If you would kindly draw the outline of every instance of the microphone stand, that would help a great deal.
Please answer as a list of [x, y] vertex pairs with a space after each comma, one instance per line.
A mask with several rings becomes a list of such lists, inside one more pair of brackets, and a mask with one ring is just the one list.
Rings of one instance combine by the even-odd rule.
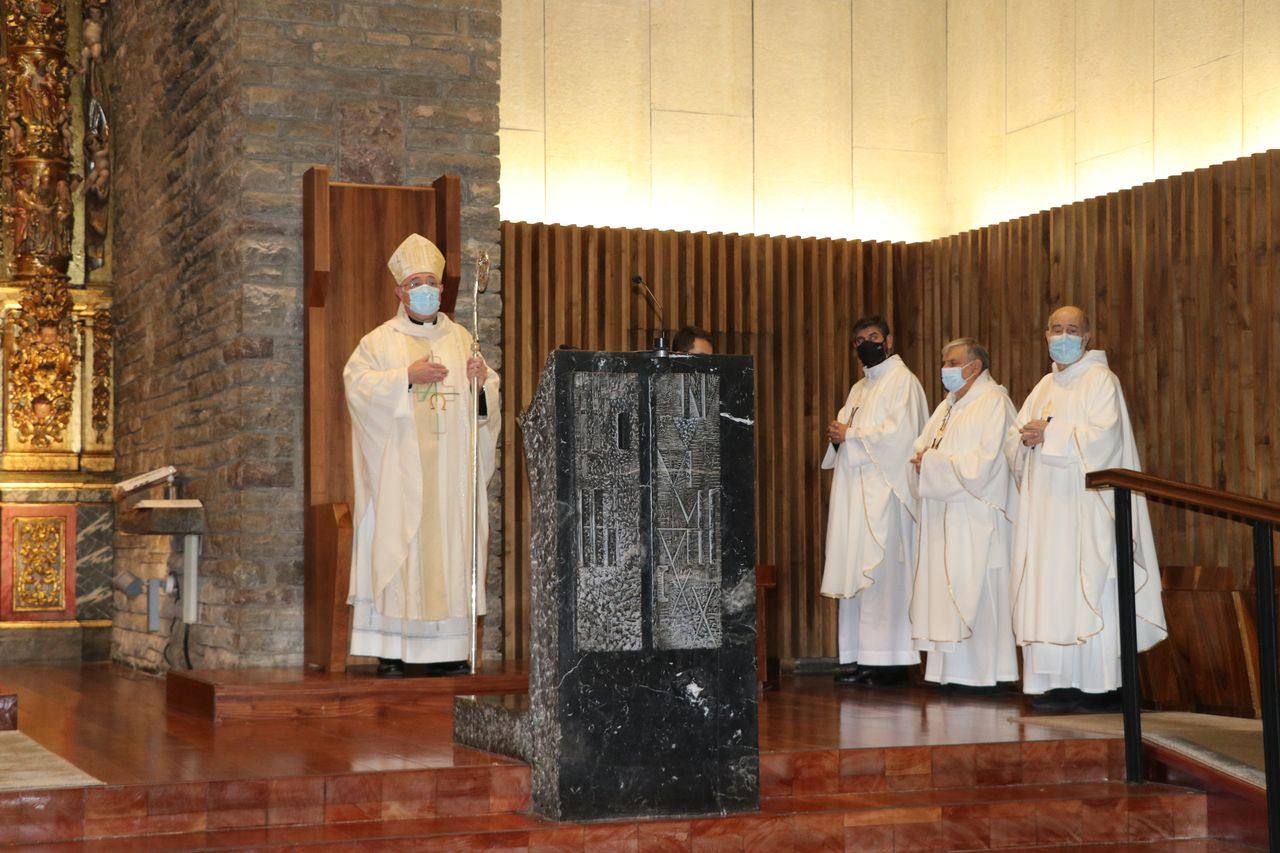
[[651, 290], [640, 275], [634, 275], [631, 281], [633, 288], [639, 290], [645, 297], [651, 309], [659, 321], [658, 337], [654, 340], [653, 349], [659, 355], [667, 355], [667, 344], [665, 336], [665, 320], [656, 298]]

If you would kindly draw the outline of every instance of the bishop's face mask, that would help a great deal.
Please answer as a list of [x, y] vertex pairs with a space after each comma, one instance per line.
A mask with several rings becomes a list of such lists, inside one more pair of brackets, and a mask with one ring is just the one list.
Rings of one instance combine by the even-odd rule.
[[440, 306], [440, 290], [434, 286], [424, 284], [413, 288], [408, 291], [408, 309], [419, 316], [429, 316], [437, 313]]
[[856, 346], [856, 350], [859, 359], [866, 369], [873, 367], [885, 361], [889, 357], [884, 343], [870, 340], [865, 340]]
[[1049, 337], [1048, 347], [1051, 358], [1057, 363], [1063, 365], [1069, 365], [1079, 360], [1083, 353], [1083, 339], [1080, 335], [1062, 334]]

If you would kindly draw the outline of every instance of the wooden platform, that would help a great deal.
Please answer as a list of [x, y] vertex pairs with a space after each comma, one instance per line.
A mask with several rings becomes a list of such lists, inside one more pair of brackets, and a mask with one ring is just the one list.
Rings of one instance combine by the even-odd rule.
[[[784, 678], [779, 691], [764, 694], [761, 703], [761, 810], [725, 817], [558, 825], [530, 814], [530, 770], [524, 764], [452, 744], [451, 698], [441, 690], [374, 714], [216, 721], [170, 707], [164, 680], [99, 665], [78, 667], [0, 667], [0, 681], [17, 693], [24, 709], [21, 731], [106, 784], [101, 787], [0, 792], [0, 845], [58, 842], [108, 850], [286, 849], [327, 844], [349, 849], [770, 850], [1054, 849], [1056, 845], [1090, 844], [1111, 851], [1155, 843], [1161, 851], [1236, 851], [1237, 845], [1207, 840], [1232, 828], [1218, 817], [1214, 799], [1186, 784], [1131, 786], [1119, 782], [1123, 761], [1121, 743], [1113, 739], [1066, 734], [1015, 719], [1022, 713], [1021, 697], [970, 697], [928, 689], [837, 688], [828, 677]], [[285, 692], [302, 688], [282, 675]]]
[[478, 675], [400, 678], [379, 678], [371, 667], [353, 667], [343, 673], [331, 674], [307, 668], [171, 671], [166, 675], [166, 699], [170, 708], [217, 721], [288, 719], [307, 717], [377, 716], [391, 709], [409, 709], [433, 698], [451, 701], [453, 695], [524, 692], [528, 689], [527, 672], [522, 664], [487, 664]]

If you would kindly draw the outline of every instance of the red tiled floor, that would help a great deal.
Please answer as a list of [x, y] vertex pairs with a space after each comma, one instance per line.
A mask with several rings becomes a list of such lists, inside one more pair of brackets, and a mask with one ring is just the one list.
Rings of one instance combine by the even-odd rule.
[[210, 783], [208, 787], [207, 822], [208, 829], [224, 829], [246, 827], [260, 827], [266, 825], [269, 799], [269, 787], [266, 780], [235, 780]]
[[1038, 803], [1035, 811], [1036, 831], [1036, 843], [1041, 844], [1078, 844], [1082, 839], [1082, 806], [1079, 800], [1055, 800]]
[[996, 848], [1035, 844], [1037, 836], [1036, 831], [1036, 809], [1034, 803], [1013, 802], [992, 804], [989, 809], [991, 847]]
[[315, 824], [324, 822], [325, 788], [325, 779], [317, 777], [292, 779], [273, 779], [268, 781], [268, 800], [267, 823], [272, 826], [299, 824]]
[[929, 823], [899, 824], [894, 826], [894, 847], [895, 853], [902, 851], [935, 851], [943, 849], [941, 822], [927, 822]]
[[942, 838], [946, 849], [986, 850], [991, 846], [991, 828], [990, 807], [984, 804], [970, 806], [948, 807], [942, 808]]
[[1020, 784], [1022, 780], [1022, 758], [1021, 743], [984, 744], [976, 750], [975, 769], [975, 784], [992, 786]]
[[438, 784], [436, 795], [436, 811], [439, 816], [468, 815], [484, 814], [489, 812], [492, 793], [489, 768], [470, 769], [449, 771], [446, 784]]
[[965, 787], [977, 784], [977, 774], [976, 761], [977, 747], [973, 745], [957, 745], [955, 746], [939, 746], [932, 749], [932, 786], [937, 787]]
[[382, 820], [400, 820], [436, 817], [437, 771], [414, 771], [404, 771], [382, 774], [381, 814]]
[[1126, 840], [1128, 836], [1128, 800], [1123, 798], [1109, 799], [1100, 799], [1082, 800], [1081, 807], [1081, 837], [1085, 843], [1103, 842], [1118, 842]]
[[890, 825], [874, 825], [870, 826], [854, 826], [844, 827], [845, 850], [867, 851], [867, 853], [891, 853], [894, 849], [894, 827]]
[[809, 851], [840, 851], [844, 849], [844, 828], [843, 816], [838, 813], [819, 813], [815, 814], [800, 814], [792, 816], [793, 849]]
[[1128, 840], [1133, 841], [1159, 841], [1174, 838], [1174, 826], [1171, 802], [1165, 797], [1150, 797], [1129, 801], [1127, 810], [1128, 820]]
[[1065, 764], [1065, 741], [1058, 740], [1022, 743], [1022, 782], [1028, 784], [1038, 784], [1062, 782], [1068, 779]]

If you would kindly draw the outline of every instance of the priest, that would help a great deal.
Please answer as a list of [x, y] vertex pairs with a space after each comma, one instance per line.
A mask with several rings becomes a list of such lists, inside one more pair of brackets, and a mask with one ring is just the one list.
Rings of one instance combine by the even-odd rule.
[[1011, 541], [1011, 518], [1017, 509], [1017, 491], [1004, 451], [1005, 437], [1017, 414], [1005, 389], [990, 376], [990, 353], [974, 338], [958, 338], [942, 347], [941, 379], [948, 393], [915, 441], [912, 460], [912, 491], [920, 500], [920, 534], [910, 614], [916, 648], [927, 653], [925, 679], [934, 683], [980, 689], [995, 688], [998, 682], [1017, 682], [1018, 674], [1009, 603], [1009, 552]]
[[[1045, 334], [1053, 367], [1028, 396], [1006, 438], [1006, 453], [1021, 488], [1012, 555], [1013, 627], [1017, 642], [1023, 649], [1023, 686], [1037, 708], [1056, 711], [1097, 710], [1117, 706], [1121, 679], [1113, 492], [1085, 488], [1085, 473], [1108, 468], [1141, 469], [1130, 420], [1118, 378], [1109, 368], [1105, 352], [1089, 349], [1092, 337], [1089, 319], [1080, 308], [1066, 305], [1051, 314]], [[1138, 650], [1150, 649], [1167, 634], [1161, 599], [1161, 582], [1146, 501], [1141, 495], [1132, 496]]]
[[[404, 664], [428, 664], [428, 673], [465, 672], [469, 649], [471, 529], [474, 518], [470, 442], [472, 406], [478, 410], [479, 500], [483, 500], [494, 467], [499, 424], [499, 379], [480, 356], [473, 355], [472, 334], [440, 311], [445, 258], [432, 242], [415, 233], [404, 240], [388, 261], [400, 305], [395, 316], [364, 336], [345, 366], [344, 382], [353, 431], [353, 461], [355, 476], [354, 549], [348, 602], [353, 605], [351, 654], [379, 657], [379, 675], [393, 677], [405, 674]], [[483, 585], [488, 527], [487, 512], [481, 510], [478, 616], [484, 613]], [[472, 380], [477, 380], [482, 393], [472, 400]]]
[[909, 488], [908, 473], [913, 443], [927, 416], [926, 398], [920, 383], [894, 351], [889, 325], [881, 316], [867, 316], [854, 323], [853, 342], [865, 372], [826, 431], [830, 445], [821, 466], [833, 473], [821, 594], [838, 599], [838, 640], [840, 664], [859, 664], [836, 678], [842, 684], [892, 685], [906, 682], [905, 667], [920, 662], [912, 641], [908, 610], [915, 548], [916, 501]]

